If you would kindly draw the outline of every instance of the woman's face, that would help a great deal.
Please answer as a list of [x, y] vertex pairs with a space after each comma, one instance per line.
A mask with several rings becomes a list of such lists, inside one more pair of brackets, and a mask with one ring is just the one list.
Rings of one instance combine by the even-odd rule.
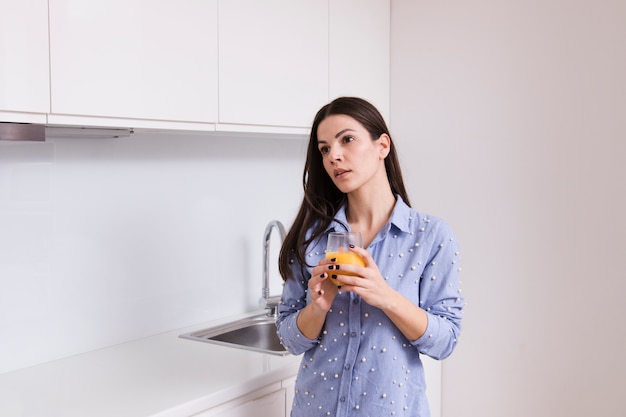
[[371, 135], [361, 124], [351, 117], [346, 115], [330, 115], [319, 124], [317, 132], [318, 148], [321, 154], [325, 170], [339, 190], [344, 193], [349, 193], [371, 183], [376, 183], [372, 179], [382, 179], [381, 174], [387, 182], [384, 161], [389, 151], [389, 138], [385, 133], [376, 140], [372, 140]]

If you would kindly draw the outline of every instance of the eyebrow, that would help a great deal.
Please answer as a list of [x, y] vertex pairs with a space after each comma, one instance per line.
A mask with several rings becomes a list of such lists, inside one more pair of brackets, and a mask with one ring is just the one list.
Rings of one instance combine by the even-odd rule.
[[[349, 128], [347, 128], [338, 132], [335, 136], [335, 138], [338, 138], [342, 135], [347, 132], [355, 132], [357, 131]], [[321, 143], [322, 143], [326, 144], [327, 142], [323, 140], [319, 140], [319, 137], [318, 140], [318, 144]]]

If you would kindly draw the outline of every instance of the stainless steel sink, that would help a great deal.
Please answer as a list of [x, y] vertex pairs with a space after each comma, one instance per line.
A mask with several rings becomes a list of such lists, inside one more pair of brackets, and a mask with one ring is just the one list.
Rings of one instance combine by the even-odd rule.
[[242, 319], [201, 330], [180, 335], [179, 337], [187, 339], [211, 343], [270, 354], [284, 356], [289, 354], [287, 350], [282, 346], [276, 333], [275, 318], [264, 314]]

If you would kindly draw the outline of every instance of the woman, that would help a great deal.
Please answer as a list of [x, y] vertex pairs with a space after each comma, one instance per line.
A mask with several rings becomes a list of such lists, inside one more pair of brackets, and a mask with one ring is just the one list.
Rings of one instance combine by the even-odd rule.
[[[459, 257], [457, 241], [448, 225], [440, 219], [420, 213], [410, 208], [395, 148], [382, 115], [369, 103], [359, 98], [341, 97], [326, 105], [317, 113], [312, 126], [303, 178], [304, 198], [298, 214], [281, 248], [278, 266], [285, 281], [277, 322], [278, 334], [286, 348], [293, 354], [305, 353], [297, 376], [292, 417], [335, 416], [429, 416], [420, 353], [440, 360], [449, 356], [455, 348], [460, 331], [461, 313], [464, 302], [459, 289]], [[335, 231], [361, 231], [365, 248], [350, 248], [365, 260], [365, 267], [337, 263], [324, 257], [328, 233]], [[332, 280], [342, 281], [340, 289]]]

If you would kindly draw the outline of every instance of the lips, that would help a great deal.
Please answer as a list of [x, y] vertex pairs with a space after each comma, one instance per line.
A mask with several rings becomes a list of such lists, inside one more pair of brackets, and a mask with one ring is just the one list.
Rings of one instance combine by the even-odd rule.
[[335, 178], [337, 178], [341, 177], [348, 172], [349, 172], [349, 170], [339, 169], [335, 169], [333, 172]]

